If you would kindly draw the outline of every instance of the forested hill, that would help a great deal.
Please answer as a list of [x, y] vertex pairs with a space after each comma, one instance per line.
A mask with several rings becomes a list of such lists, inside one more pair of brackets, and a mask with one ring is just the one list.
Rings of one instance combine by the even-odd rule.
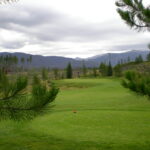
[[[131, 62], [133, 60], [138, 56], [140, 55], [144, 58], [142, 59], [146, 59], [146, 57], [149, 52], [150, 51], [128, 51], [130, 52], [120, 53], [106, 53], [108, 54], [98, 55], [90, 58], [84, 59], [76, 59], [64, 57], [54, 56], [50, 56], [32, 55], [24, 53], [11, 53], [1, 52], [0, 55], [8, 55], [10, 54], [18, 57], [19, 61], [19, 65], [21, 65], [25, 67], [34, 67], [38, 68], [42, 67], [57, 68], [65, 68], [69, 62], [71, 63], [74, 68], [82, 67], [83, 66], [83, 62], [85, 63], [86, 67], [97, 67], [102, 62], [108, 63], [110, 60], [113, 66], [114, 65], [118, 63], [120, 61], [121, 63], [121, 61], [125, 62], [129, 60], [129, 58]], [[32, 56], [32, 61], [30, 62], [25, 61], [31, 56]], [[21, 63], [21, 58], [23, 58], [25, 59], [24, 63]]]

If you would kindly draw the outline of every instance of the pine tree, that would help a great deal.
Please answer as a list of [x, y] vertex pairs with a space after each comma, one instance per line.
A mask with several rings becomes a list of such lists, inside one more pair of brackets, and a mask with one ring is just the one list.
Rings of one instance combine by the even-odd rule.
[[59, 70], [56, 68], [53, 69], [54, 74], [54, 78], [57, 79], [59, 78]]
[[25, 62], [25, 58], [23, 57], [21, 57], [20, 61], [23, 65]]
[[84, 78], [85, 77], [87, 76], [87, 69], [84, 61], [83, 60], [82, 70]]
[[131, 62], [130, 56], [128, 56], [127, 61], [128, 63]]
[[30, 54], [29, 59], [30, 65], [32, 62], [32, 54], [31, 56]]
[[139, 31], [143, 30], [147, 30], [150, 31], [150, 7], [145, 7], [143, 4], [143, 0], [118, 0], [116, 3], [116, 4], [119, 8], [117, 10], [122, 19], [124, 20], [126, 24], [130, 26], [130, 27]]
[[47, 80], [48, 78], [48, 70], [45, 68], [43, 68], [42, 71], [42, 78], [43, 80]]
[[139, 63], [143, 62], [143, 60], [142, 55], [140, 55], [135, 58], [135, 63]]
[[114, 67], [114, 75], [118, 77], [122, 76], [122, 71], [121, 66], [122, 65], [118, 64]]
[[100, 63], [99, 69], [99, 73], [100, 72], [102, 76], [106, 76], [107, 75], [107, 71], [108, 67], [105, 63]]
[[113, 75], [113, 71], [112, 67], [111, 62], [109, 62], [107, 74], [107, 76], [112, 76]]
[[7, 73], [11, 71], [16, 69], [17, 67], [18, 62], [18, 58], [16, 56], [8, 55], [3, 55], [5, 56], [0, 56], [0, 69]]
[[93, 76], [96, 77], [97, 77], [97, 68], [95, 66], [93, 69]]
[[72, 77], [72, 68], [71, 63], [68, 63], [66, 70], [66, 77], [69, 79], [73, 78]]
[[150, 52], [147, 56], [147, 61], [150, 61]]

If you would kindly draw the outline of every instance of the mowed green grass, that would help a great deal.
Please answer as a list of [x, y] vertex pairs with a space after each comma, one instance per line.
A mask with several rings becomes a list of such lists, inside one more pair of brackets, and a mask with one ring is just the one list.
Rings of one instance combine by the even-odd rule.
[[[45, 115], [38, 117], [31, 121], [23, 121], [19, 122], [9, 121], [4, 121], [0, 122], [0, 150], [73, 150], [150, 150], [150, 101], [145, 97], [137, 95], [125, 89], [120, 85], [120, 81], [116, 79], [74, 79], [70, 80], [66, 80], [56, 81], [56, 83], [61, 89], [59, 94], [54, 104], [56, 106]], [[77, 111], [77, 113], [73, 113], [73, 111]]]

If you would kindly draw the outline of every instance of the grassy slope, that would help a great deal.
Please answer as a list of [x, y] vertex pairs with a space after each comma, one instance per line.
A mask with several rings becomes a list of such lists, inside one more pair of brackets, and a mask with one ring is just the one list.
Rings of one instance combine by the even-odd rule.
[[[113, 79], [80, 79], [76, 80], [68, 80], [58, 81], [57, 83], [62, 89], [55, 103], [56, 105], [53, 109], [53, 111], [30, 122], [20, 122], [6, 121], [0, 122], [0, 150], [5, 150], [9, 149], [14, 150], [121, 150], [149, 150], [150, 146], [150, 102], [145, 98], [140, 96], [136, 96], [134, 93], [130, 93], [128, 90], [123, 88], [117, 80]], [[71, 111], [77, 110], [76, 115]]]
[[144, 62], [136, 64], [137, 63], [130, 62], [132, 63], [123, 64], [122, 66], [122, 70], [126, 71], [127, 70], [134, 70], [144, 73], [150, 73], [150, 62]]

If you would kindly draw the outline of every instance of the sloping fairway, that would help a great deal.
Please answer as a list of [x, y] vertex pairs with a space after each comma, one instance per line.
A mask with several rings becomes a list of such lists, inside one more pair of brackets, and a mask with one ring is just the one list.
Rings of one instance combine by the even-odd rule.
[[145, 97], [136, 95], [121, 86], [119, 81], [115, 79], [75, 79], [71, 80], [64, 80], [55, 82], [62, 88], [55, 102], [55, 106], [52, 111], [31, 121], [14, 122], [12, 121], [4, 121], [0, 122], [0, 150], [73, 150], [150, 150], [150, 101]]

